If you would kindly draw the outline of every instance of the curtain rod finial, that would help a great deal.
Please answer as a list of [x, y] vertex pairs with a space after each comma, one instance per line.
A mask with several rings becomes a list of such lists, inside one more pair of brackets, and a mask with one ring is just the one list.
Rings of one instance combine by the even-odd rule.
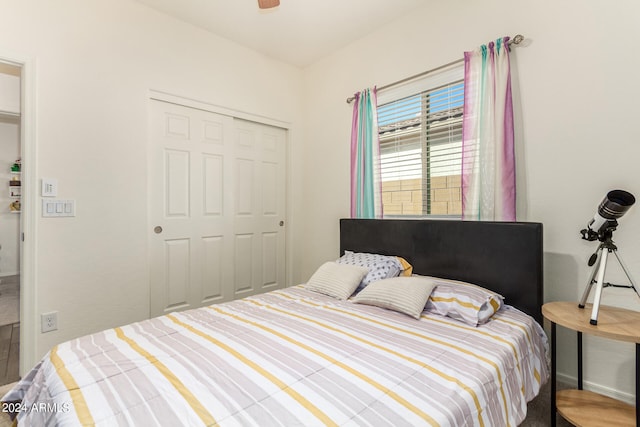
[[518, 44], [522, 42], [524, 40], [524, 36], [520, 35], [522, 34], [517, 34], [512, 40], [512, 41], [514, 44]]

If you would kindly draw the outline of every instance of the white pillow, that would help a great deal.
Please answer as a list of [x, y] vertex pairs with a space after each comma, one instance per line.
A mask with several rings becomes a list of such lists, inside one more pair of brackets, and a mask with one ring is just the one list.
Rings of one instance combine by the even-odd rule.
[[472, 326], [477, 326], [486, 323], [503, 305], [504, 298], [499, 294], [485, 288], [470, 283], [426, 276], [420, 276], [432, 280], [435, 286], [426, 306], [427, 311], [450, 317], [464, 322]]
[[340, 299], [345, 300], [351, 296], [369, 270], [366, 268], [352, 265], [340, 264], [333, 262], [326, 262], [318, 268], [306, 284], [306, 288], [321, 293]]
[[400, 312], [419, 319], [424, 309], [428, 299], [435, 285], [433, 280], [416, 276], [412, 277], [398, 277], [372, 282], [355, 296], [352, 301], [356, 303], [366, 304], [380, 307]]

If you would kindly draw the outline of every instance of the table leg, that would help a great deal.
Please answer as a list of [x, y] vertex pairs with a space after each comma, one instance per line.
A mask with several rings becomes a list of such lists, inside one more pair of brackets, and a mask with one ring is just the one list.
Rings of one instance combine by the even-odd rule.
[[640, 427], [640, 394], [638, 394], [638, 389], [640, 386], [640, 344], [636, 344], [636, 425]]
[[556, 405], [556, 324], [553, 322], [551, 322], [551, 383], [550, 398], [551, 418], [550, 427], [556, 427], [556, 414], [557, 410]]
[[582, 332], [577, 332], [577, 341], [578, 361], [577, 359], [578, 367], [578, 390], [583, 390], [583, 344], [582, 346], [583, 339]]

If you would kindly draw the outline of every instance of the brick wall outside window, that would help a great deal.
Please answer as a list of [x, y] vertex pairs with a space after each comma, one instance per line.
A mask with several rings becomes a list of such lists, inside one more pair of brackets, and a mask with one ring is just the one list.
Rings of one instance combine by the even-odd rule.
[[[387, 181], [382, 183], [382, 193], [385, 215], [424, 215], [428, 213], [423, 212], [422, 190], [421, 179], [409, 179], [407, 180], [401, 180]], [[431, 215], [461, 215], [461, 179], [460, 175], [454, 175], [450, 176], [431, 177]]]

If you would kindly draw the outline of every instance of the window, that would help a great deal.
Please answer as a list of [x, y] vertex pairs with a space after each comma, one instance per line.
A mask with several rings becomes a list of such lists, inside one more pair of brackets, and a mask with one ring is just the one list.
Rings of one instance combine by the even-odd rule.
[[382, 196], [385, 217], [408, 216], [436, 216], [461, 217], [461, 166], [464, 87], [461, 64], [452, 69], [434, 76], [430, 75], [399, 90], [379, 95], [378, 120], [381, 155]]

